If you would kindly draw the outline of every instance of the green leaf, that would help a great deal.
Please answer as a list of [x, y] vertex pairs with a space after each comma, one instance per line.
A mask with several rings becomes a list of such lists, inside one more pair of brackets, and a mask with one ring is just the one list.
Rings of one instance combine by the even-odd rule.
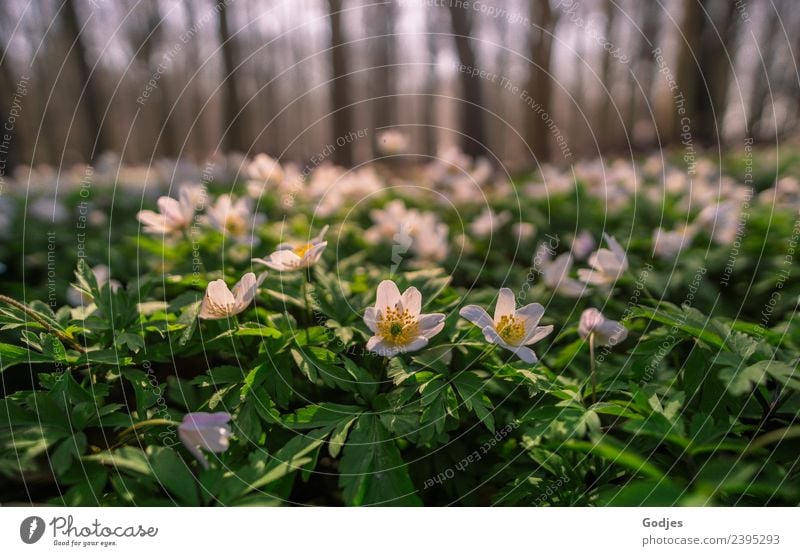
[[22, 347], [4, 343], [0, 343], [0, 372], [4, 371], [8, 368], [18, 364], [27, 363], [31, 364], [51, 362], [53, 357], [42, 353], [31, 351]]
[[344, 448], [339, 470], [340, 474], [339, 481], [346, 503], [351, 506], [376, 505], [419, 506], [421, 501], [411, 480], [406, 466], [394, 441], [375, 415], [364, 414], [359, 417]]
[[197, 506], [199, 502], [196, 479], [185, 462], [180, 457], [174, 449], [161, 447], [152, 449], [150, 460], [154, 477], [159, 482], [171, 493], [177, 497], [184, 505]]

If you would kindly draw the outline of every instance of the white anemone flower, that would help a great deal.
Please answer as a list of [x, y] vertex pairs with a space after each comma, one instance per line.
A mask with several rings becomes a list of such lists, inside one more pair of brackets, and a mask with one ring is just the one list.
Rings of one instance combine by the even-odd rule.
[[230, 236], [234, 239], [240, 241], [246, 239], [248, 234], [254, 226], [258, 223], [259, 219], [252, 214], [250, 203], [247, 198], [241, 198], [235, 201], [228, 193], [220, 196], [213, 205], [206, 209], [208, 221], [212, 227], [224, 234]]
[[431, 338], [440, 332], [444, 327], [445, 315], [440, 313], [421, 314], [422, 302], [421, 294], [417, 288], [411, 286], [401, 295], [395, 281], [385, 280], [378, 285], [375, 306], [367, 308], [363, 321], [374, 334], [367, 342], [367, 349], [381, 356], [391, 357], [401, 353], [416, 351], [426, 346]]
[[573, 264], [573, 256], [569, 253], [564, 253], [554, 260], [543, 263], [542, 268], [543, 281], [548, 287], [564, 296], [576, 298], [583, 296], [586, 292], [586, 285], [571, 277], [568, 277]]
[[190, 227], [192, 223], [197, 206], [201, 204], [205, 195], [205, 189], [201, 186], [190, 186], [186, 185], [179, 188], [179, 200], [166, 196], [160, 197], [157, 201], [159, 212], [148, 210], [139, 211], [137, 218], [144, 226], [143, 231], [150, 234], [167, 235], [178, 233]]
[[653, 233], [653, 251], [656, 256], [664, 260], [673, 260], [691, 244], [694, 233], [693, 227], [686, 226], [680, 229], [672, 231], [668, 231], [658, 227]]
[[582, 314], [579, 322], [578, 331], [579, 336], [583, 339], [588, 338], [592, 333], [597, 344], [604, 346], [613, 346], [625, 340], [628, 334], [628, 330], [619, 322], [608, 319], [596, 308], [590, 308], [585, 310]]
[[208, 462], [200, 449], [202, 448], [213, 453], [221, 453], [227, 450], [229, 446], [229, 439], [231, 435], [231, 429], [228, 423], [231, 418], [230, 414], [223, 412], [211, 413], [203, 412], [187, 413], [178, 428], [178, 434], [181, 441], [192, 454], [196, 457], [203, 468], [208, 469]]
[[323, 239], [329, 227], [326, 225], [317, 236], [307, 243], [300, 245], [296, 245], [285, 243], [278, 245], [277, 250], [269, 255], [267, 259], [259, 258], [252, 259], [253, 262], [263, 264], [275, 270], [282, 271], [292, 271], [310, 267], [319, 261], [324, 250], [328, 243]]
[[251, 179], [247, 183], [248, 194], [252, 197], [257, 199], [262, 195], [267, 187], [280, 187], [284, 180], [284, 170], [279, 162], [267, 155], [262, 153], [255, 156], [248, 166], [247, 171]]
[[500, 346], [512, 352], [525, 362], [531, 364], [535, 363], [539, 360], [533, 350], [527, 346], [531, 345], [539, 341], [551, 333], [554, 325], [538, 326], [544, 312], [544, 308], [541, 304], [533, 303], [515, 310], [515, 299], [512, 291], [508, 288], [500, 288], [493, 319], [483, 308], [476, 305], [467, 305], [460, 310], [460, 315], [474, 324], [480, 327], [487, 341]]
[[254, 299], [260, 285], [267, 274], [263, 274], [257, 278], [255, 274], [251, 272], [245, 274], [233, 288], [229, 289], [224, 280], [218, 279], [209, 283], [198, 314], [198, 318], [209, 320], [223, 319], [234, 316], [244, 311]]
[[578, 269], [578, 275], [580, 280], [588, 284], [599, 285], [608, 285], [612, 284], [623, 275], [628, 268], [628, 261], [624, 250], [615, 238], [604, 233], [603, 235], [610, 249], [601, 248], [591, 255], [588, 261], [592, 269]]
[[377, 140], [379, 152], [388, 155], [393, 155], [405, 153], [410, 145], [409, 137], [402, 131], [395, 129], [387, 129], [380, 133]]
[[492, 233], [509, 222], [512, 216], [508, 210], [497, 214], [490, 208], [486, 207], [482, 212], [470, 225], [470, 230], [473, 235], [477, 237], [484, 238], [491, 236]]

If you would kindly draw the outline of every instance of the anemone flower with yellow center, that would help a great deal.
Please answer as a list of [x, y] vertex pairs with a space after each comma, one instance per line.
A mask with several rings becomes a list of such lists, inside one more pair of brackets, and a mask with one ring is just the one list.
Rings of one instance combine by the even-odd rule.
[[401, 353], [419, 350], [428, 344], [430, 339], [443, 329], [445, 315], [440, 313], [421, 314], [422, 302], [421, 293], [414, 287], [410, 287], [401, 295], [396, 284], [390, 280], [384, 280], [378, 286], [375, 306], [367, 308], [364, 319], [365, 323], [374, 335], [368, 340], [367, 349], [379, 355], [390, 357]]
[[277, 250], [271, 254], [266, 258], [256, 258], [252, 259], [253, 262], [262, 264], [279, 271], [292, 271], [307, 268], [319, 261], [324, 250], [328, 243], [323, 239], [329, 228], [327, 224], [314, 239], [304, 244], [296, 245], [285, 243], [278, 245]]
[[467, 305], [460, 310], [460, 315], [474, 324], [480, 327], [486, 340], [491, 343], [496, 344], [514, 353], [521, 359], [527, 363], [532, 364], [538, 361], [535, 352], [527, 346], [535, 343], [552, 333], [553, 325], [537, 326], [544, 313], [544, 309], [541, 304], [533, 303], [517, 309], [513, 293], [509, 288], [501, 288], [499, 292], [498, 301], [495, 309], [494, 318], [490, 317], [486, 310], [476, 305]]
[[258, 289], [267, 274], [257, 277], [253, 272], [245, 274], [239, 282], [230, 290], [222, 278], [209, 283], [198, 314], [199, 319], [214, 320], [232, 317], [244, 311], [254, 299]]

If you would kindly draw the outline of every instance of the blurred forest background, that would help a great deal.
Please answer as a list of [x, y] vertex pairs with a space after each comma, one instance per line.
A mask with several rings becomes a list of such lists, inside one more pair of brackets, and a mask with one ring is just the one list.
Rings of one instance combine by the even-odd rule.
[[[543, 161], [682, 145], [688, 122], [692, 141], [698, 145], [741, 144], [745, 136], [772, 143], [797, 131], [800, 113], [797, 58], [800, 53], [800, 11], [793, 0], [395, 0], [5, 0], [0, 3], [0, 119], [13, 122], [6, 173], [16, 164], [67, 164], [91, 160], [109, 150], [120, 154], [126, 163], [145, 163], [162, 157], [202, 160], [219, 152], [268, 153], [282, 160], [306, 160], [349, 131], [402, 127], [410, 137], [410, 152], [427, 156], [454, 144], [473, 156], [488, 152], [496, 162], [520, 167]], [[346, 166], [376, 157], [376, 141], [354, 141], [334, 153], [335, 161]]]

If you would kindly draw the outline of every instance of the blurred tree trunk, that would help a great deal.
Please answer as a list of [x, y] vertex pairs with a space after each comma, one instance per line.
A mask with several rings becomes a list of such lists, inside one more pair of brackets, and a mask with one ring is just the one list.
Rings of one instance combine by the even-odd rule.
[[390, 97], [395, 91], [393, 78], [399, 68], [394, 67], [395, 59], [395, 41], [393, 35], [393, 22], [395, 18], [395, 8], [391, 2], [385, 2], [371, 7], [372, 16], [369, 28], [373, 38], [368, 44], [372, 52], [373, 68], [370, 77], [373, 81], [373, 95], [376, 99], [372, 102], [373, 112], [373, 122], [375, 128], [390, 126], [395, 124], [394, 99]]
[[229, 19], [228, 6], [225, 2], [219, 2], [218, 31], [223, 60], [223, 74], [225, 93], [223, 113], [223, 130], [227, 129], [223, 141], [224, 147], [229, 151], [235, 151], [243, 153], [248, 151], [245, 126], [246, 119], [239, 116], [240, 104], [238, 82], [235, 72], [237, 65], [238, 54], [235, 41], [232, 39]]
[[[477, 77], [473, 77], [466, 71], [459, 72], [463, 98], [461, 104], [461, 116], [462, 148], [465, 153], [474, 156], [484, 155], [487, 148], [483, 115], [482, 80]], [[471, 36], [473, 24], [471, 11], [454, 3], [449, 3], [450, 15], [456, 48], [461, 64], [470, 68], [479, 68], [475, 52], [472, 47], [472, 40]]]
[[[725, 0], [683, 0], [684, 11], [681, 26], [685, 39], [682, 44], [678, 67], [678, 84], [686, 100], [687, 116], [691, 121], [691, 132], [694, 139], [707, 142], [717, 141], [723, 134], [722, 125], [726, 107], [729, 77], [736, 53], [732, 48], [737, 25], [736, 3]], [[675, 112], [675, 136], [680, 136], [682, 115]]]
[[437, 141], [437, 128], [436, 107], [439, 101], [437, 97], [438, 89], [438, 82], [436, 68], [438, 48], [438, 35], [434, 34], [439, 30], [436, 24], [438, 20], [435, 16], [440, 12], [433, 10], [427, 21], [427, 40], [428, 58], [430, 65], [426, 73], [425, 93], [430, 96], [427, 97], [424, 104], [424, 132], [425, 142], [424, 153], [430, 156], [435, 156], [438, 150]]
[[[637, 141], [642, 139], [636, 135], [636, 126], [639, 120], [640, 106], [647, 104], [652, 94], [655, 75], [655, 65], [653, 61], [653, 52], [657, 47], [658, 28], [660, 17], [660, 5], [655, 2], [641, 2], [639, 6], [640, 14], [638, 47], [636, 57], [631, 59], [628, 106], [626, 127], [629, 135]], [[650, 123], [654, 124], [655, 113], [644, 115]], [[649, 143], [656, 137], [647, 137]]]
[[772, 105], [773, 100], [770, 96], [770, 68], [772, 60], [772, 54], [776, 48], [776, 42], [783, 37], [780, 31], [780, 15], [775, 7], [769, 6], [764, 29], [763, 41], [760, 47], [763, 56], [754, 64], [752, 76], [750, 80], [752, 87], [747, 116], [747, 132], [750, 136], [755, 137], [760, 135], [760, 123], [763, 117], [765, 107], [768, 103]]
[[[333, 124], [333, 141], [353, 130], [353, 117], [349, 99], [349, 87], [350, 79], [348, 75], [347, 50], [345, 43], [341, 13], [343, 5], [343, 0], [328, 0], [331, 36], [331, 55], [332, 77], [330, 93]], [[348, 143], [343, 146], [337, 146], [333, 156], [336, 163], [347, 167], [352, 166], [353, 160], [352, 146]]]
[[73, 46], [75, 63], [80, 81], [83, 85], [82, 97], [85, 117], [91, 139], [91, 143], [87, 151], [82, 153], [88, 161], [110, 148], [102, 126], [102, 115], [105, 108], [97, 81], [93, 75], [92, 67], [88, 59], [87, 50], [81, 30], [81, 25], [74, 0], [65, 0], [63, 6], [63, 23], [67, 39]]
[[[553, 117], [552, 104], [552, 91], [553, 83], [551, 67], [553, 35], [557, 20], [557, 16], [551, 8], [549, 0], [530, 0], [530, 19], [534, 26], [530, 34], [530, 57], [533, 63], [529, 75], [527, 92], [533, 100], [537, 102], [544, 112]], [[551, 135], [547, 122], [543, 119], [537, 109], [528, 107], [527, 111], [526, 134], [527, 142], [537, 159], [544, 160], [549, 159], [549, 139]]]
[[[600, 147], [611, 147], [617, 138], [611, 134], [611, 124], [615, 119], [611, 113], [619, 110], [613, 98], [613, 65], [614, 61], [611, 53], [605, 50], [603, 54], [601, 72], [601, 77], [604, 89], [602, 96], [602, 103], [600, 111], [600, 128], [606, 135], [606, 144]], [[614, 38], [616, 16], [614, 0], [604, 0], [605, 32], [605, 40], [611, 44], [616, 44]]]

